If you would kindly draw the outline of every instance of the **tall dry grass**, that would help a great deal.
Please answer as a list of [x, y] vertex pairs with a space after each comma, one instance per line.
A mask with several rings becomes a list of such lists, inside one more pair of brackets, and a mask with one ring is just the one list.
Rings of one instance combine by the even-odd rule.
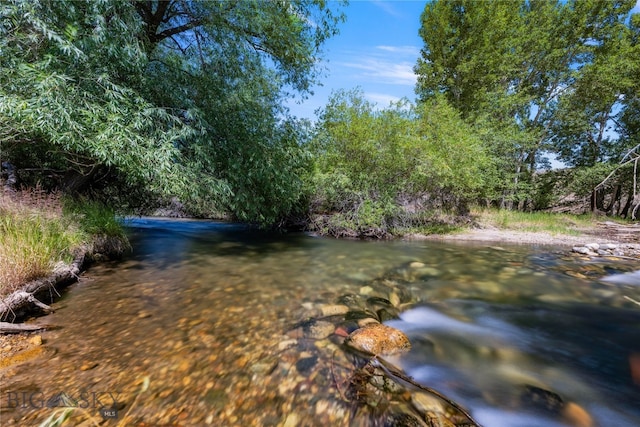
[[28, 281], [49, 275], [58, 261], [71, 261], [71, 250], [82, 242], [83, 236], [79, 229], [64, 216], [61, 196], [56, 193], [47, 193], [37, 188], [14, 193], [0, 190], [0, 297], [9, 294]]
[[542, 231], [557, 235], [577, 235], [581, 234], [583, 229], [591, 228], [599, 218], [589, 215], [577, 215], [560, 213], [540, 212], [524, 212], [501, 209], [485, 209], [477, 208], [472, 210], [472, 214], [478, 223], [485, 226], [494, 227], [505, 230], [532, 231]]

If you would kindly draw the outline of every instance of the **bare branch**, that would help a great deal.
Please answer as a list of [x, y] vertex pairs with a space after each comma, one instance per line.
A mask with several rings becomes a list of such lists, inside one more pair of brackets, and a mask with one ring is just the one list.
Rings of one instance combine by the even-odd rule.
[[603, 186], [615, 173], [616, 172], [623, 167], [631, 163], [636, 161], [637, 158], [634, 158], [620, 164], [601, 182], [597, 185], [596, 185], [594, 189], [597, 189]]
[[181, 33], [199, 26], [202, 24], [202, 20], [198, 19], [195, 19], [185, 24], [180, 26], [167, 29], [150, 37], [150, 41], [153, 43], [157, 43], [167, 38]]

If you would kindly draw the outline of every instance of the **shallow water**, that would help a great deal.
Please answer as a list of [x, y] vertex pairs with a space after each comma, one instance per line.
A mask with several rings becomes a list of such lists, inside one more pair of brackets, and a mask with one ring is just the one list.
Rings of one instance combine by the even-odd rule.
[[[55, 410], [45, 402], [63, 393], [74, 400], [83, 411], [77, 410], [69, 425], [91, 425], [90, 416], [107, 425], [320, 425], [330, 419], [334, 425], [366, 425], [366, 421], [350, 420], [348, 407], [340, 407], [340, 389], [333, 384], [335, 375], [314, 367], [300, 342], [300, 360], [283, 360], [281, 355], [291, 339], [285, 333], [302, 318], [309, 304], [334, 303], [340, 296], [359, 293], [370, 284], [383, 278], [405, 288], [417, 302], [389, 323], [408, 333], [414, 349], [396, 360], [412, 377], [462, 403], [484, 427], [521, 426], [578, 426], [565, 415], [545, 411], [521, 396], [525, 387], [547, 390], [587, 411], [595, 426], [640, 426], [640, 383], [640, 366], [631, 369], [640, 357], [640, 308], [630, 300], [640, 301], [639, 285], [599, 280], [606, 276], [639, 270], [639, 262], [609, 259], [591, 260], [568, 256], [557, 247], [396, 241], [372, 242], [335, 240], [300, 234], [271, 234], [228, 223], [139, 219], [130, 222], [133, 253], [120, 262], [94, 266], [54, 304], [56, 312], [45, 319], [55, 328], [42, 334], [46, 350], [45, 355], [3, 372], [1, 425], [37, 425]], [[98, 409], [112, 406], [117, 410], [112, 419]], [[149, 388], [136, 397], [148, 379]]]

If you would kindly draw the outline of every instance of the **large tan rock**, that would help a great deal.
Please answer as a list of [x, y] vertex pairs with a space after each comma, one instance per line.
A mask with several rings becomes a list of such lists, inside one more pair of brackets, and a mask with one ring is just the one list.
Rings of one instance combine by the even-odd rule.
[[593, 420], [587, 411], [580, 406], [573, 402], [569, 402], [563, 409], [563, 416], [572, 426], [579, 427], [593, 427], [594, 423]]
[[381, 324], [369, 324], [352, 332], [345, 340], [345, 344], [354, 349], [359, 351], [376, 355], [386, 356], [408, 351], [411, 347], [409, 340], [403, 332], [397, 329]]

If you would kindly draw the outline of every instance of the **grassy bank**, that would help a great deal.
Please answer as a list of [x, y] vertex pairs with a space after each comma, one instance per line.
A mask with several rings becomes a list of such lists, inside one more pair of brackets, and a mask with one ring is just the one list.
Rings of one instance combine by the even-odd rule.
[[597, 221], [602, 221], [602, 217], [591, 215], [576, 215], [560, 213], [540, 212], [525, 212], [500, 209], [483, 209], [475, 208], [471, 212], [474, 222], [482, 228], [493, 228], [503, 230], [507, 230], [537, 232], [545, 232], [555, 235], [580, 235], [585, 229], [589, 229], [594, 227]]
[[15, 193], [0, 193], [0, 298], [16, 290], [24, 283], [50, 274], [58, 262], [69, 263], [79, 248], [93, 246], [97, 241], [103, 246], [106, 241], [123, 242], [125, 238], [123, 229], [116, 220], [113, 211], [95, 202], [80, 202], [64, 199], [57, 193], [51, 194], [36, 189]]
[[[556, 236], [580, 236], [587, 232], [594, 230], [598, 223], [604, 220], [602, 216], [543, 212], [526, 212], [498, 209], [472, 208], [467, 214], [462, 215], [442, 210], [425, 210], [409, 214], [396, 207], [390, 213], [382, 210], [376, 211], [361, 209], [322, 215], [311, 216], [309, 229], [320, 234], [338, 237], [363, 238], [392, 238], [410, 235], [440, 235], [463, 234], [470, 228], [492, 230], [527, 232], [541, 232]], [[624, 224], [624, 220], [606, 217], [606, 221], [612, 221]]]

